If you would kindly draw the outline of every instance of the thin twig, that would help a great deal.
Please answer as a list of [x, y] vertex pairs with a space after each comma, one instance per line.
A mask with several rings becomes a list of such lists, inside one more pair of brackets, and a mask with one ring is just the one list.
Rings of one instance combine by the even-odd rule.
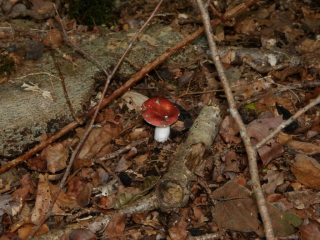
[[217, 49], [213, 36], [212, 27], [211, 29], [209, 16], [203, 4], [202, 0], [197, 0], [198, 4], [204, 24], [209, 45], [211, 52], [211, 56], [215, 64], [217, 70], [227, 98], [230, 109], [230, 113], [235, 120], [240, 130], [240, 134], [245, 145], [248, 157], [249, 163], [249, 167], [251, 176], [253, 183], [253, 187], [259, 210], [261, 216], [263, 221], [265, 233], [268, 240], [275, 240], [271, 219], [268, 212], [267, 205], [260, 183], [258, 172], [257, 161], [257, 153], [251, 143], [250, 138], [247, 133], [245, 126], [237, 109], [228, 80], [227, 80]]
[[271, 139], [275, 137], [280, 131], [293, 122], [300, 116], [311, 108], [320, 103], [320, 95], [315, 99], [311, 100], [309, 104], [299, 110], [290, 118], [281, 124], [269, 135], [254, 146], [255, 149], [257, 150], [265, 144]]
[[95, 62], [102, 70], [105, 74], [105, 75], [109, 77], [110, 73], [102, 66], [100, 62], [96, 60], [93, 56], [88, 53], [84, 51], [80, 48], [70, 39], [65, 30], [63, 26], [63, 22], [59, 14], [55, 5], [54, 3], [54, 7], [57, 14], [59, 18], [62, 31], [63, 34], [67, 41], [69, 41], [74, 48], [75, 48], [84, 55], [86, 56]]
[[[122, 62], [125, 57], [138, 37], [148, 24], [151, 20], [163, 1], [164, 0], [160, 0], [158, 4], [148, 19], [138, 32], [137, 32], [133, 38], [130, 42], [126, 50], [121, 57], [113, 70], [111, 74], [108, 74], [105, 70], [104, 72], [108, 77], [105, 84], [99, 103], [95, 111], [91, 121], [86, 131], [80, 140], [75, 150], [72, 154], [67, 168], [65, 173], [59, 185], [56, 195], [54, 196], [46, 213], [37, 226], [29, 236], [28, 238], [31, 239], [35, 234], [39, 230], [46, 220], [50, 215], [54, 205], [60, 193], [69, 174], [74, 161], [80, 152], [80, 151], [91, 131], [93, 127], [96, 118], [103, 101], [103, 98], [105, 95], [111, 80], [115, 73], [118, 69]], [[62, 28], [65, 33], [61, 19], [56, 9], [56, 11], [59, 17]], [[93, 58], [98, 65], [102, 67], [98, 61]], [[79, 50], [76, 46], [70, 39], [69, 41]], [[88, 54], [81, 50], [85, 55]]]
[[220, 14], [220, 12], [215, 8], [211, 2], [210, 0], [209, 3], [209, 4], [213, 12], [214, 12], [225, 24], [226, 20], [222, 14]]
[[291, 83], [287, 85], [280, 85], [283, 86], [283, 87], [271, 89], [267, 93], [255, 96], [249, 99], [247, 99], [237, 104], [238, 109], [239, 108], [246, 105], [259, 100], [273, 95], [277, 93], [288, 91], [290, 88], [290, 90], [299, 88], [312, 87], [320, 87], [320, 80], [312, 80], [314, 81], [299, 82], [295, 83]]
[[52, 51], [51, 53], [55, 65], [58, 70], [60, 77], [63, 89], [63, 90], [67, 103], [68, 106], [72, 116], [76, 122], [77, 121], [81, 126], [83, 123], [83, 121], [76, 116], [74, 109], [72, 105], [69, 97], [68, 94], [65, 83], [64, 77], [62, 72], [61, 71], [60, 66], [56, 59], [55, 55]]
[[148, 138], [143, 138], [145, 139], [140, 139], [132, 142], [129, 144], [118, 150], [108, 154], [102, 157], [96, 159], [95, 162], [98, 160], [103, 161], [109, 160], [117, 157], [121, 154], [125, 152], [130, 150], [131, 148], [141, 144], [148, 141]]

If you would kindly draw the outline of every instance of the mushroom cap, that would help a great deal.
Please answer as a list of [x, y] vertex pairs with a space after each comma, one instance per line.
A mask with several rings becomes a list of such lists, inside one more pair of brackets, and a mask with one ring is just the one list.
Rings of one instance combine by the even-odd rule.
[[179, 109], [173, 104], [169, 101], [165, 99], [156, 97], [149, 99], [143, 103], [141, 107], [142, 115], [146, 122], [153, 125], [157, 127], [164, 127], [169, 126], [175, 122], [176, 122], [180, 113]]

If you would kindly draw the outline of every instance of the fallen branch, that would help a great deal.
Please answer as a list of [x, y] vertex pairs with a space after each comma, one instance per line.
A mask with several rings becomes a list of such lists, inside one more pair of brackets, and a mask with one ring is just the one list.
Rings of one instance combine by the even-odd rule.
[[70, 233], [73, 229], [86, 227], [95, 232], [102, 231], [112, 218], [114, 214], [138, 214], [151, 211], [159, 208], [163, 211], [171, 211], [184, 206], [188, 203], [192, 185], [196, 180], [195, 170], [201, 162], [203, 154], [206, 148], [210, 148], [214, 140], [218, 133], [222, 119], [220, 115], [220, 109], [216, 106], [204, 106], [199, 115], [190, 129], [188, 137], [179, 151], [178, 156], [169, 170], [158, 183], [156, 190], [149, 194], [134, 202], [122, 209], [102, 216], [94, 217], [92, 219], [77, 223], [68, 225], [68, 227], [62, 230], [52, 230], [46, 234], [33, 238], [41, 240], [52, 239], [65, 233]]
[[[102, 104], [103, 100], [103, 96], [105, 96], [106, 92], [113, 77], [123, 61], [125, 57], [132, 47], [134, 43], [138, 37], [146, 27], [149, 23], [160, 6], [163, 1], [164, 0], [160, 0], [159, 2], [150, 16], [141, 28], [135, 35], [130, 42], [127, 48], [123, 54], [114, 68], [111, 74], [109, 74], [105, 71], [104, 71], [107, 76], [107, 78], [101, 97], [97, 106], [93, 114], [91, 121], [84, 134], [81, 138], [77, 146], [73, 152], [71, 156], [67, 167], [64, 175], [58, 187], [57, 192], [50, 202], [49, 208], [42, 218], [40, 222], [34, 229], [29, 236], [28, 239], [30, 239], [39, 231], [41, 227], [45, 222], [51, 215], [53, 207], [57, 200], [70, 172], [73, 165], [74, 160], [76, 159], [80, 152], [92, 129], [97, 116]], [[64, 30], [63, 25], [61, 18], [60, 17], [60, 22], [63, 30]], [[101, 65], [97, 60], [100, 65]]]
[[275, 239], [271, 219], [268, 212], [267, 205], [260, 183], [258, 172], [257, 161], [257, 152], [253, 147], [251, 143], [250, 138], [247, 133], [246, 128], [237, 109], [228, 80], [224, 72], [224, 69], [221, 62], [213, 36], [213, 34], [208, 13], [204, 6], [202, 0], [197, 0], [198, 5], [200, 9], [205, 28], [208, 41], [211, 52], [211, 56], [218, 72], [219, 77], [225, 91], [229, 106], [231, 115], [235, 120], [240, 131], [241, 136], [247, 152], [250, 172], [253, 183], [253, 187], [259, 210], [263, 221], [265, 233], [268, 240]]
[[291, 117], [287, 120], [283, 122], [268, 136], [255, 145], [254, 148], [257, 150], [265, 144], [271, 139], [275, 137], [279, 132], [287, 126], [289, 125], [297, 119], [297, 118], [310, 109], [320, 103], [320, 95], [315, 99], [311, 100], [309, 104], [299, 110]]

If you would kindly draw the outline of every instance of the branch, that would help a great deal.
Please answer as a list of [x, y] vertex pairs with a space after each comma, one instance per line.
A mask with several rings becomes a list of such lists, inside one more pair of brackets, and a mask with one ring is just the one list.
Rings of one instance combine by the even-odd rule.
[[287, 126], [289, 125], [297, 119], [297, 118], [310, 109], [320, 103], [320, 95], [315, 99], [311, 100], [309, 104], [297, 111], [292, 117], [285, 121], [280, 125], [268, 136], [255, 145], [254, 149], [255, 148], [257, 150], [265, 144], [271, 139], [275, 137], [279, 132]]
[[253, 187], [258, 206], [264, 225], [264, 229], [268, 240], [273, 240], [275, 238], [271, 221], [268, 211], [267, 206], [260, 183], [258, 172], [257, 161], [257, 152], [253, 147], [251, 143], [250, 138], [247, 133], [245, 126], [237, 109], [236, 103], [235, 103], [230, 86], [225, 74], [217, 49], [213, 36], [212, 27], [211, 29], [209, 16], [203, 4], [202, 0], [197, 0], [198, 5], [200, 9], [204, 24], [209, 45], [211, 52], [211, 56], [214, 62], [226, 94], [226, 95], [230, 109], [230, 113], [235, 120], [240, 130], [240, 134], [243, 140], [248, 156], [250, 172], [253, 183]]
[[[92, 119], [86, 131], [80, 140], [76, 148], [72, 154], [67, 168], [65, 173], [60, 183], [56, 194], [53, 198], [50, 204], [49, 208], [43, 217], [38, 225], [37, 225], [27, 239], [31, 239], [38, 231], [44, 223], [51, 215], [52, 210], [55, 203], [58, 198], [61, 191], [64, 185], [71, 170], [74, 161], [77, 157], [92, 129], [96, 118], [101, 107], [103, 101], [103, 97], [104, 97], [109, 86], [110, 82], [116, 71], [117, 71], [126, 55], [132, 47], [133, 44], [141, 33], [149, 23], [160, 6], [163, 0], [160, 0], [158, 4], [148, 19], [138, 32], [137, 32], [133, 38], [130, 42], [126, 50], [121, 57], [110, 75], [106, 71], [107, 78], [100, 100], [97, 107], [94, 112]], [[62, 22], [60, 17], [61, 26], [63, 27]], [[101, 65], [99, 62], [99, 66]]]

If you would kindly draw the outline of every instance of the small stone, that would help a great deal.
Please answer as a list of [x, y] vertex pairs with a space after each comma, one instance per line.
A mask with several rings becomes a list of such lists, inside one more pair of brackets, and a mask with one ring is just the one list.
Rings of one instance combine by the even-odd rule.
[[36, 41], [32, 41], [26, 46], [25, 51], [25, 60], [36, 60], [42, 57], [43, 53], [43, 49], [44, 49], [42, 42]]

